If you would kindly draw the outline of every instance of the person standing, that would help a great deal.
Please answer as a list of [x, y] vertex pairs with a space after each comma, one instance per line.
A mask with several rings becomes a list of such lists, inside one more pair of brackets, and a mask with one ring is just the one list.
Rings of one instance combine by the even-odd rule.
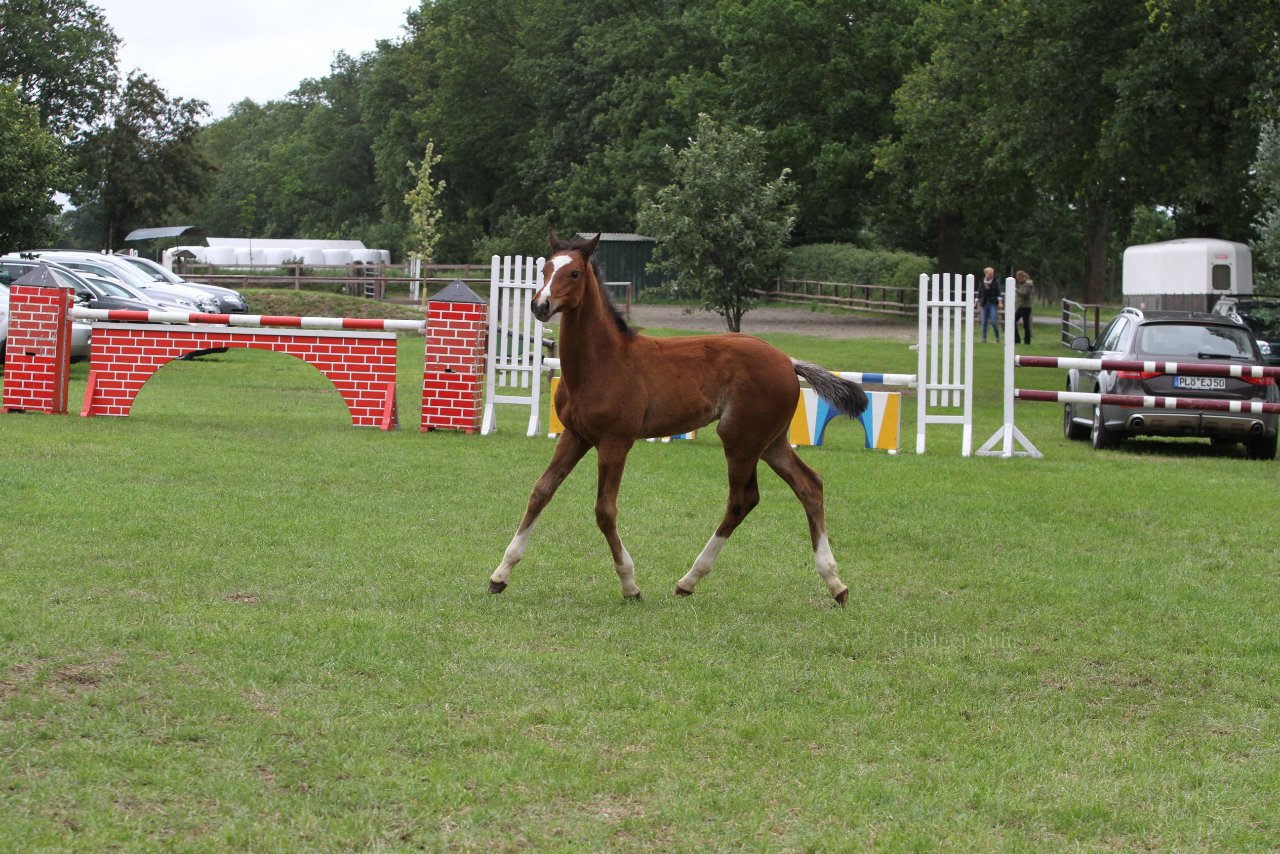
[[[1024, 270], [1018, 270], [1015, 275], [1015, 318], [1014, 323], [1015, 343], [1031, 343], [1032, 321], [1034, 294], [1034, 282]], [[1023, 325], [1023, 334], [1019, 336], [1018, 325], [1020, 321]]]
[[1002, 302], [1002, 295], [1001, 286], [996, 277], [993, 267], [985, 267], [984, 272], [984, 279], [979, 283], [976, 298], [976, 304], [980, 311], [982, 322], [982, 342], [987, 343], [987, 328], [989, 323], [995, 331], [995, 341], [1000, 342], [1000, 333], [998, 315]]

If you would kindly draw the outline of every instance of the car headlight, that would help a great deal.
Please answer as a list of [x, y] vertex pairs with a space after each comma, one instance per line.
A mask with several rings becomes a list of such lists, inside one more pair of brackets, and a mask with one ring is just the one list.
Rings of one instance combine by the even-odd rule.
[[1272, 353], [1272, 349], [1270, 343], [1264, 340], [1259, 340], [1257, 341], [1261, 354], [1264, 356], [1270, 356]]
[[197, 306], [190, 300], [183, 298], [175, 298], [174, 303], [183, 309], [189, 311], [193, 311], [197, 309]]
[[199, 306], [202, 311], [208, 313], [218, 313], [219, 309], [219, 305], [217, 299], [211, 296], [201, 299], [199, 302]]

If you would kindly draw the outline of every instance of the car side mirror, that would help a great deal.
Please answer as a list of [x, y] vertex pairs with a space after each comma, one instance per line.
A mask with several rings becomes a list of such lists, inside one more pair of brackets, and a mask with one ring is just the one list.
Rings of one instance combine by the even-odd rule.
[[1084, 336], [1078, 336], [1071, 341], [1070, 348], [1073, 350], [1087, 353], [1092, 349], [1092, 345], [1088, 337]]
[[92, 295], [90, 293], [84, 291], [75, 293], [75, 302], [80, 306], [87, 307], [92, 303], [93, 299]]

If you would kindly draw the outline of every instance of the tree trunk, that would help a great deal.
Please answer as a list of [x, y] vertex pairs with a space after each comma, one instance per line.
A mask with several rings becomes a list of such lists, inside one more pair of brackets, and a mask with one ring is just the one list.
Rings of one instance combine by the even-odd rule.
[[961, 273], [963, 262], [963, 244], [964, 218], [962, 213], [953, 212], [940, 215], [936, 222], [938, 272], [951, 273]]
[[1110, 208], [1104, 203], [1091, 202], [1084, 205], [1084, 236], [1086, 256], [1085, 272], [1086, 276], [1085, 303], [1096, 304], [1103, 302], [1111, 216]]

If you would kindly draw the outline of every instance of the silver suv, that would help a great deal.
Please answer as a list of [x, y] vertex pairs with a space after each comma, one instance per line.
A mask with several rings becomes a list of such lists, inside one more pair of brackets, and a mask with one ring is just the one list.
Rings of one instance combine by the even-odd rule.
[[[1202, 362], [1244, 365], [1266, 365], [1251, 330], [1238, 320], [1218, 314], [1125, 309], [1111, 321], [1094, 343], [1084, 336], [1074, 339], [1070, 347], [1095, 359]], [[1130, 436], [1206, 437], [1219, 446], [1243, 442], [1250, 459], [1275, 459], [1277, 448], [1277, 415], [1106, 405], [1086, 407], [1064, 404], [1064, 435], [1069, 439], [1090, 439], [1094, 449], [1111, 447]], [[1280, 392], [1274, 378], [1194, 377], [1147, 371], [1089, 371], [1072, 368], [1067, 379], [1067, 391], [1110, 394], [1217, 399], [1236, 401], [1280, 402]]]

